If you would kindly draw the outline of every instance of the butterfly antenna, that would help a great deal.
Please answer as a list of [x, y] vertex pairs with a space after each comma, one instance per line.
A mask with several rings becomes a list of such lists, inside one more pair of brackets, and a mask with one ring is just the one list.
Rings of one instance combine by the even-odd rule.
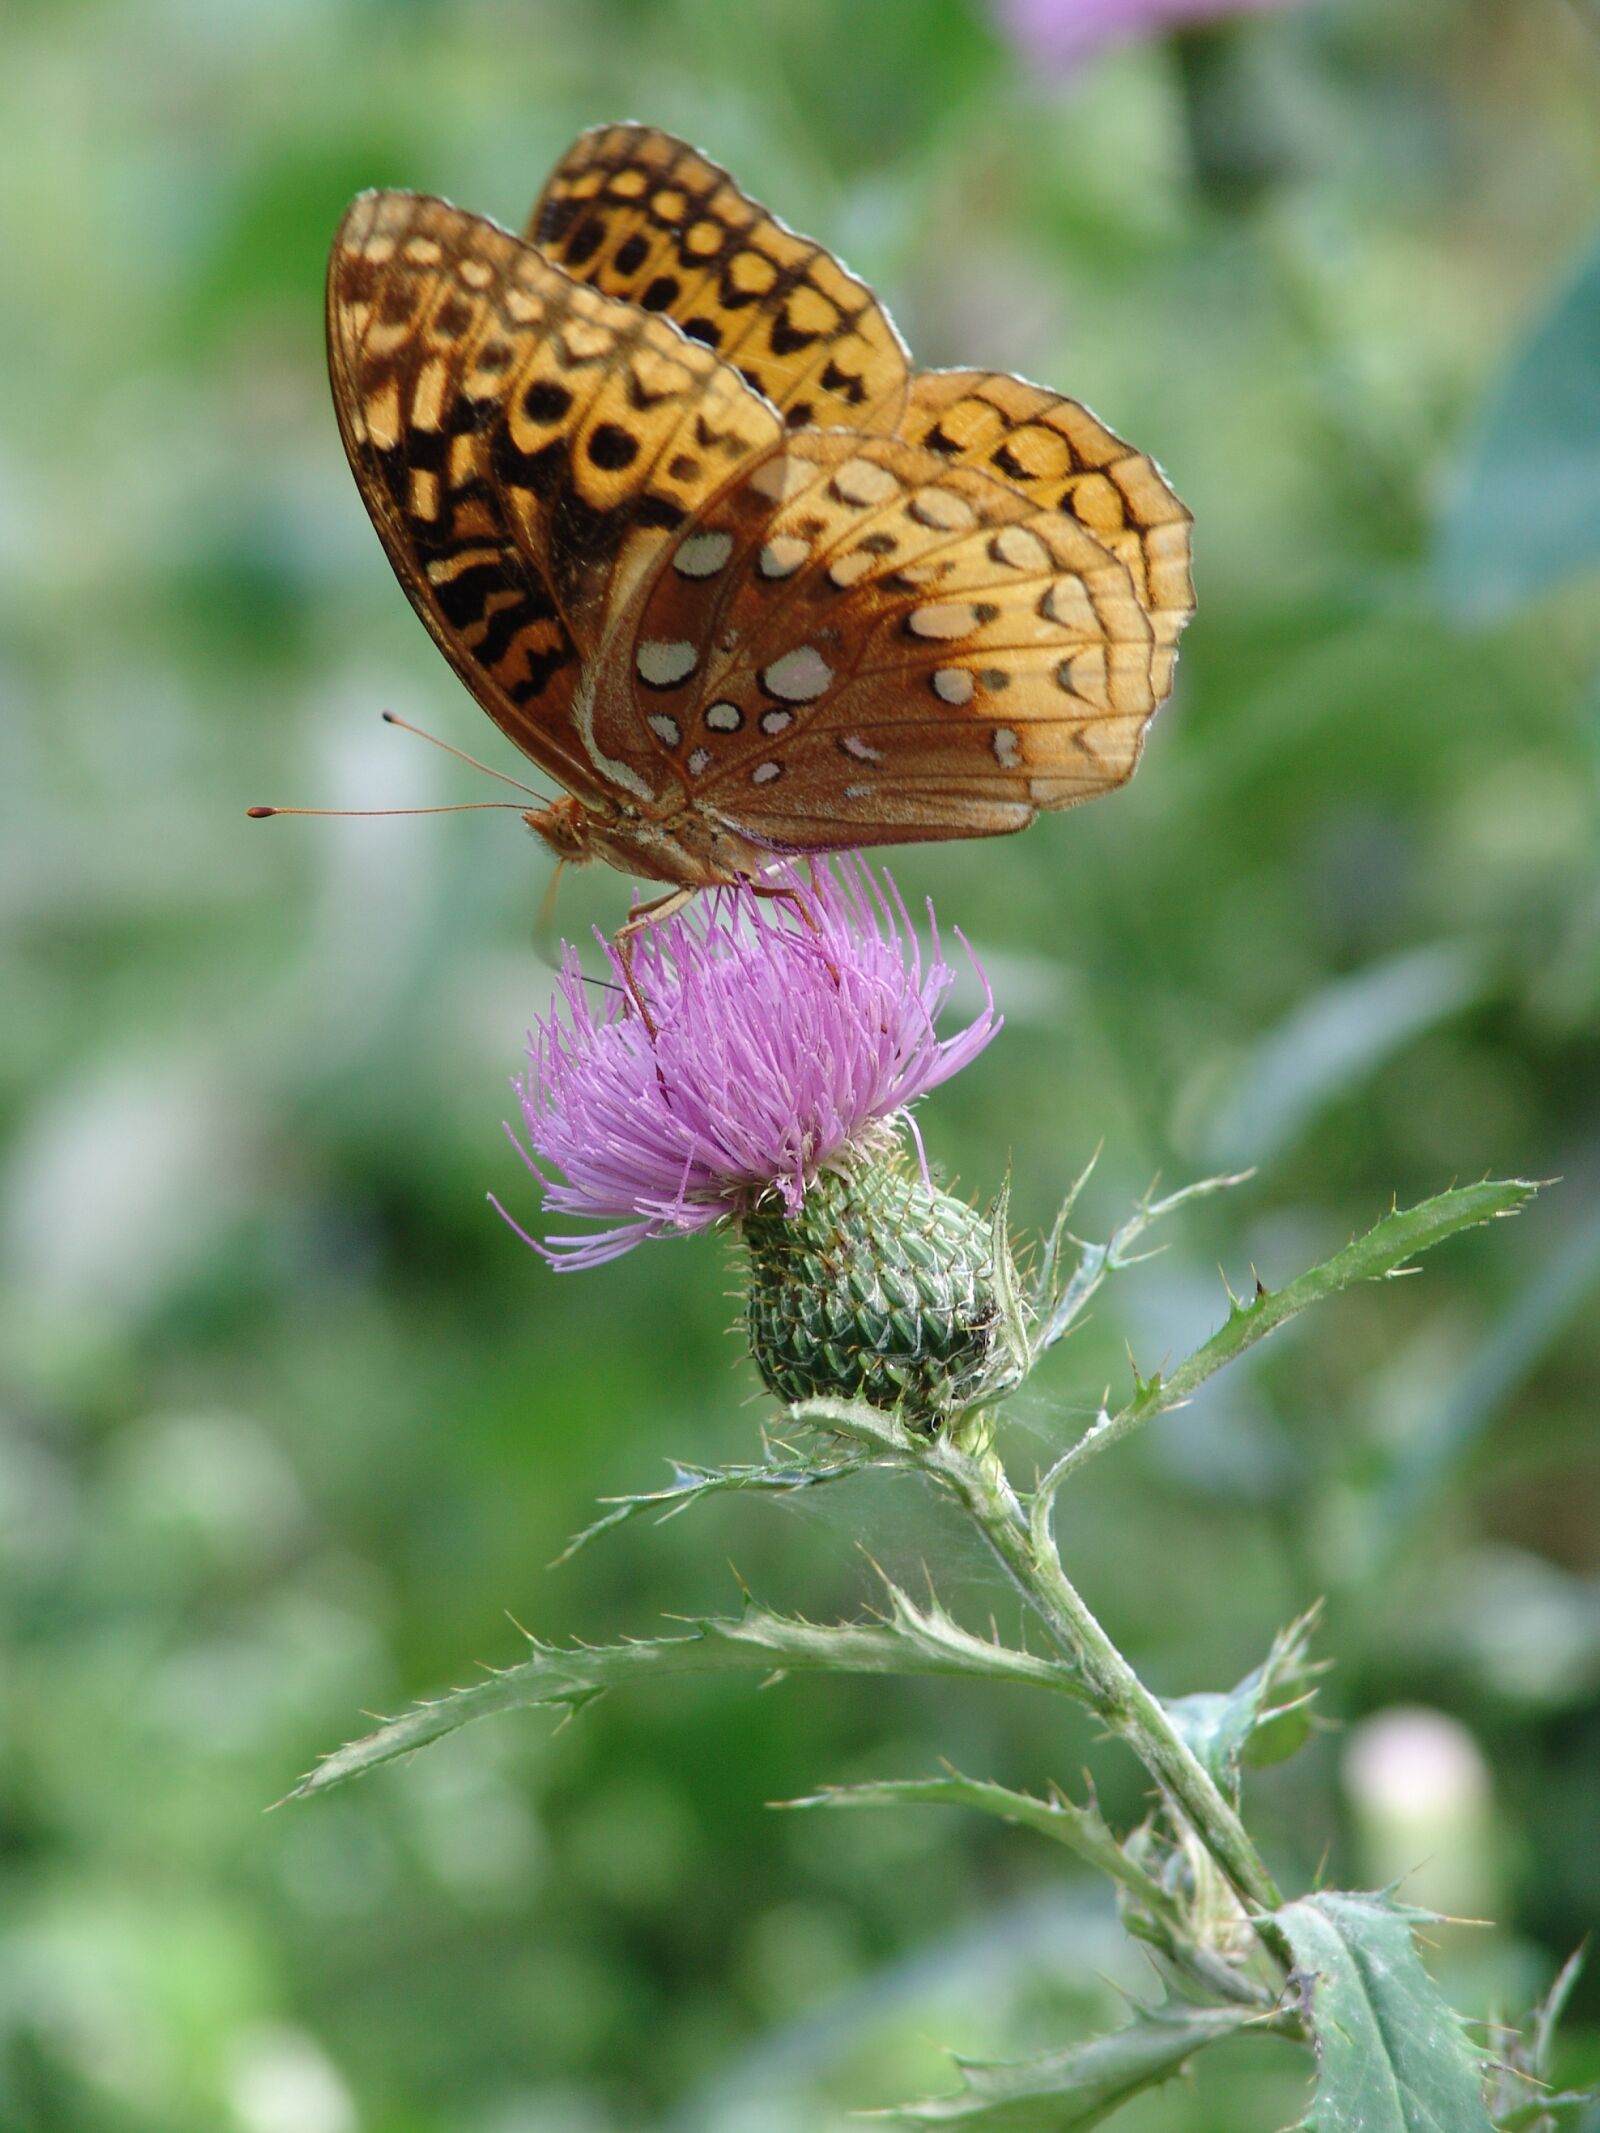
[[490, 766], [458, 747], [435, 736], [392, 711], [385, 710], [380, 714], [385, 722], [421, 738], [485, 774], [511, 785], [546, 806], [552, 804], [546, 796], [504, 772]]
[[479, 802], [420, 807], [375, 809], [334, 809], [253, 805], [245, 810], [250, 819], [264, 819], [280, 816], [302, 816], [332, 818], [347, 818], [432, 815], [465, 811], [480, 811], [488, 809], [524, 812], [516, 802]]

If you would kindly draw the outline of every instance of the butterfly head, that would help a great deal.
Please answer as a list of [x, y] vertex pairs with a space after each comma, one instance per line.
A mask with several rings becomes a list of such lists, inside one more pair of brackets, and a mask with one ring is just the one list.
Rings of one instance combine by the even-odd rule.
[[557, 858], [570, 863], [583, 863], [594, 856], [591, 840], [591, 822], [588, 812], [580, 802], [568, 796], [564, 796], [544, 808], [524, 810], [523, 820]]
[[638, 879], [655, 880], [693, 888], [710, 888], [762, 877], [772, 855], [697, 807], [690, 806], [668, 819], [659, 819], [624, 804], [602, 810], [565, 795], [546, 807], [524, 811], [523, 820], [558, 859], [578, 865], [599, 857]]

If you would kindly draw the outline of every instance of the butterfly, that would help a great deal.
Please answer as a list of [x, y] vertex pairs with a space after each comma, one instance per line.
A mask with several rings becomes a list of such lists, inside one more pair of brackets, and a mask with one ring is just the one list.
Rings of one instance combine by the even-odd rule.
[[584, 132], [554, 170], [521, 237], [436, 198], [391, 189], [360, 194], [343, 218], [330, 255], [326, 330], [333, 396], [350, 465], [397, 577], [446, 658], [500, 730], [567, 794], [523, 818], [560, 859], [603, 858], [633, 876], [689, 889], [760, 878], [778, 855], [999, 834], [1124, 783], [1135, 767], [1148, 721], [1171, 688], [1178, 636], [1193, 609], [1189, 516], [1157, 468], [1074, 401], [1006, 374], [914, 370], [885, 308], [827, 250], [789, 230], [696, 149], [655, 129], [621, 123]]

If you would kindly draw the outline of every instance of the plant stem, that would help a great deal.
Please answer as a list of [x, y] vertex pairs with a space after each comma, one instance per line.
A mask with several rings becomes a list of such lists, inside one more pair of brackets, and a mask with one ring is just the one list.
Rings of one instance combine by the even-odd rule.
[[1176, 1729], [1169, 1715], [1138, 1677], [1066, 1576], [1047, 1528], [1031, 1527], [998, 1459], [991, 1453], [973, 1457], [945, 1440], [928, 1447], [925, 1462], [962, 1503], [1016, 1587], [1059, 1649], [1075, 1664], [1088, 1702], [1110, 1731], [1127, 1742], [1191, 1826], [1245, 1904], [1274, 1910], [1282, 1899], [1236, 1813]]

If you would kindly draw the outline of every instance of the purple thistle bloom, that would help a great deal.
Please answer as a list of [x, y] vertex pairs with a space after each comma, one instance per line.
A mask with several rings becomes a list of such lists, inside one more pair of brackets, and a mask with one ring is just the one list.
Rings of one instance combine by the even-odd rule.
[[995, 0], [995, 13], [1003, 33], [1029, 63], [1051, 70], [1067, 70], [1100, 47], [1186, 24], [1283, 4], [1285, 0]]
[[708, 1228], [775, 1195], [792, 1217], [819, 1174], [858, 1145], [884, 1142], [883, 1123], [968, 1064], [1001, 1026], [985, 980], [985, 1008], [964, 1031], [940, 1041], [934, 1023], [955, 979], [942, 957], [931, 905], [932, 955], [925, 968], [905, 907], [887, 874], [882, 888], [860, 860], [848, 857], [784, 879], [793, 897], [761, 900], [744, 887], [707, 893], [684, 915], [642, 932], [634, 941], [631, 984], [648, 1011], [650, 1029], [634, 1004], [620, 951], [603, 941], [616, 983], [596, 1013], [574, 949], [565, 951], [558, 1001], [530, 1034], [529, 1067], [516, 1085], [531, 1154], [512, 1136], [541, 1185], [547, 1210], [618, 1224], [599, 1233], [525, 1239], [558, 1269], [595, 1266], [654, 1236]]

